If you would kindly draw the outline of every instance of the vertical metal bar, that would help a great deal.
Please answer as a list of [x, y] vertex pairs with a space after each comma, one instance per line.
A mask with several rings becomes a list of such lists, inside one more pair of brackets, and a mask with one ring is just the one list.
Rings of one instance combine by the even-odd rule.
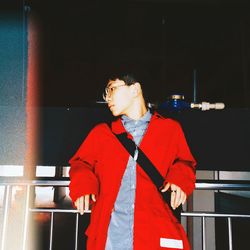
[[27, 245], [28, 240], [27, 236], [28, 232], [29, 214], [29, 209], [30, 193], [30, 185], [27, 185], [27, 190], [26, 195], [25, 206], [24, 210], [25, 208], [24, 220], [23, 237], [23, 239], [22, 250], [26, 250], [27, 248], [26, 243]]
[[9, 185], [5, 186], [4, 195], [4, 201], [3, 218], [2, 234], [1, 245], [1, 250], [5, 250], [6, 238], [7, 229], [8, 217], [10, 205], [11, 197], [11, 187], [12, 186]]
[[52, 250], [52, 247], [53, 243], [52, 245], [53, 241], [53, 230], [54, 216], [54, 212], [51, 212], [51, 216], [50, 231], [50, 235], [49, 246], [49, 250]]
[[206, 250], [206, 236], [205, 221], [205, 216], [202, 216], [202, 249], [205, 250]]
[[193, 71], [193, 103], [196, 103], [197, 101], [196, 94], [197, 96], [197, 71], [195, 68]]
[[231, 219], [232, 218], [228, 217], [228, 228], [229, 242], [229, 250], [233, 250], [232, 237], [232, 226]]
[[[190, 216], [189, 218], [189, 215], [186, 219], [187, 223], [187, 233], [191, 249], [192, 249], [192, 247], [194, 243], [194, 235], [193, 231], [194, 227], [194, 218]], [[188, 200], [187, 201], [187, 206], [186, 210], [189, 211], [193, 211], [193, 202], [194, 198], [193, 194], [191, 195], [190, 195]]]
[[75, 250], [79, 249], [78, 248], [78, 231], [79, 217], [79, 213], [77, 213], [76, 216], [76, 225], [75, 240]]

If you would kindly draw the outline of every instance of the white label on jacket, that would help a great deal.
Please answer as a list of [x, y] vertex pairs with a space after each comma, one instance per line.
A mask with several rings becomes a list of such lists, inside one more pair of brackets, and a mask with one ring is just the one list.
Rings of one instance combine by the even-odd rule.
[[184, 241], [180, 240], [165, 238], [160, 238], [160, 246], [163, 247], [170, 248], [183, 249], [183, 242]]

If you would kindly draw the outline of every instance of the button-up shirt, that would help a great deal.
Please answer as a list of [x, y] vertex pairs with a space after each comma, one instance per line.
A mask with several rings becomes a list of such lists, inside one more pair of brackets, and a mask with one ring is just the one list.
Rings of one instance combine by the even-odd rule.
[[[114, 209], [112, 213], [110, 222], [108, 230], [108, 235], [105, 250], [129, 250], [133, 249], [133, 236], [134, 214], [135, 199], [136, 179], [136, 162], [130, 155], [127, 166], [122, 179], [120, 188], [114, 205]], [[133, 120], [123, 114], [122, 118], [122, 122], [127, 132], [131, 134], [136, 145], [139, 146], [147, 127], [152, 115], [149, 111], [139, 120]]]

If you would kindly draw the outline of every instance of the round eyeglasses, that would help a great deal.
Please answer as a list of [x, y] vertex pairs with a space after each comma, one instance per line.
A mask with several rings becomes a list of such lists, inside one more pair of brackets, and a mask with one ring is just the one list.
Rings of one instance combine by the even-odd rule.
[[120, 88], [118, 87], [123, 87], [128, 85], [124, 84], [123, 85], [113, 86], [106, 87], [103, 94], [103, 98], [106, 102], [107, 101], [107, 97], [108, 97], [112, 96], [116, 89]]

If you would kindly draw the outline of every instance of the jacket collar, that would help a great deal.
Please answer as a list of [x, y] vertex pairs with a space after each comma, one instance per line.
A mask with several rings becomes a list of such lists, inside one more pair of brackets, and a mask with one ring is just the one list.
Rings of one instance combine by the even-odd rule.
[[[118, 119], [112, 122], [111, 127], [113, 133], [118, 134], [125, 133], [126, 131], [122, 123], [122, 121], [120, 117]], [[160, 114], [155, 111], [154, 111], [150, 121], [150, 123], [155, 120], [163, 118]]]

